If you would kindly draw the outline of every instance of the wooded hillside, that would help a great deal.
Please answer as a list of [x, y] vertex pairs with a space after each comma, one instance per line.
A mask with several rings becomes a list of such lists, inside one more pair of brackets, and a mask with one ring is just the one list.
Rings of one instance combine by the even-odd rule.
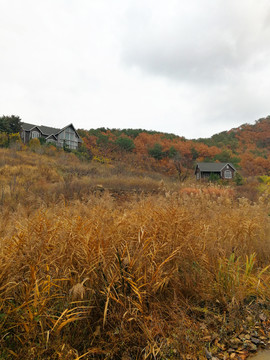
[[102, 128], [86, 130], [78, 130], [85, 143], [85, 147], [93, 159], [102, 162], [109, 162], [113, 160], [125, 162], [138, 168], [159, 171], [170, 174], [181, 171], [182, 176], [186, 170], [194, 169], [195, 162], [202, 161], [209, 161], [232, 162], [246, 176], [267, 174], [270, 170], [270, 116], [266, 116], [268, 117], [257, 120], [254, 125], [244, 124], [239, 127], [213, 135], [211, 138], [202, 138], [195, 140], [188, 140], [182, 137], [176, 135], [138, 129], [114, 129]]
[[[270, 170], [270, 116], [258, 120], [253, 124], [244, 124], [236, 128], [216, 134], [209, 138], [202, 138], [189, 140], [177, 135], [139, 129], [110, 129], [102, 127], [97, 129], [83, 130], [77, 130], [85, 142], [79, 150], [74, 152], [80, 157], [102, 163], [114, 163], [141, 171], [152, 171], [164, 174], [177, 176], [182, 180], [193, 173], [196, 162], [230, 162], [238, 169], [243, 176], [249, 176], [268, 175]], [[1, 116], [0, 121], [0, 147], [9, 147], [19, 141], [20, 118], [16, 116]]]

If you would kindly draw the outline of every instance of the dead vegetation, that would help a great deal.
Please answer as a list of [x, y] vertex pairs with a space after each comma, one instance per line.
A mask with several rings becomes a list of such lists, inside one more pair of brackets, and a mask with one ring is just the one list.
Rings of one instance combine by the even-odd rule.
[[[64, 164], [73, 178], [60, 166], [57, 157], [52, 164], [48, 158], [20, 152], [15, 159], [6, 150], [2, 154], [0, 176], [3, 195], [1, 205], [0, 240], [0, 344], [1, 358], [37, 359], [205, 359], [206, 353], [229, 359], [232, 338], [242, 341], [250, 330], [263, 331], [267, 342], [269, 318], [269, 253], [270, 249], [268, 200], [262, 196], [255, 204], [244, 198], [237, 199], [232, 189], [210, 186], [186, 185], [181, 187], [149, 178], [145, 179], [148, 189], [156, 190], [156, 194], [131, 192], [126, 200], [118, 201], [106, 188], [101, 180], [102, 168], [95, 170], [100, 173], [98, 178], [74, 175], [75, 171], [87, 171], [87, 165], [75, 162]], [[244, 360], [251, 349], [245, 345], [237, 352], [239, 342], [234, 351]], [[144, 182], [140, 179], [130, 177], [131, 189]], [[101, 183], [105, 189], [97, 192], [90, 191], [84, 183], [90, 188]], [[118, 178], [118, 187], [128, 181], [128, 175]], [[88, 165], [88, 170], [93, 169], [93, 165]]]

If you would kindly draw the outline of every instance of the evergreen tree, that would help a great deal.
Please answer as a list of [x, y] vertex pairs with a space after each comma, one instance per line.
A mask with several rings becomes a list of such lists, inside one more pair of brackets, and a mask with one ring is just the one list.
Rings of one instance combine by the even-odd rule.
[[16, 116], [12, 115], [10, 116], [4, 116], [0, 117], [0, 132], [5, 132], [9, 134], [13, 133], [17, 133], [20, 132], [21, 128], [21, 120], [19, 116]]

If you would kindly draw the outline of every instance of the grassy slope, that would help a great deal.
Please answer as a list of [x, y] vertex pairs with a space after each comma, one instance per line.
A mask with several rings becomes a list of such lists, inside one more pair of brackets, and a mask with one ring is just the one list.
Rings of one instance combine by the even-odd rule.
[[[1, 358], [42, 359], [117, 358], [130, 356], [138, 359], [156, 356], [162, 358], [176, 358], [179, 354], [204, 357], [204, 347], [216, 354], [223, 353], [231, 346], [226, 342], [231, 336], [267, 322], [258, 319], [261, 313], [268, 317], [269, 283], [269, 205], [267, 197], [262, 196], [255, 204], [244, 198], [238, 199], [234, 189], [215, 186], [200, 186], [192, 183], [179, 185], [153, 175], [134, 174], [112, 166], [81, 163], [71, 154], [57, 152], [44, 155], [1, 149], [0, 154], [0, 252], [0, 304]], [[126, 189], [125, 195], [119, 194], [118, 189]], [[99, 184], [112, 191], [103, 191]], [[145, 194], [138, 194], [141, 188]]]

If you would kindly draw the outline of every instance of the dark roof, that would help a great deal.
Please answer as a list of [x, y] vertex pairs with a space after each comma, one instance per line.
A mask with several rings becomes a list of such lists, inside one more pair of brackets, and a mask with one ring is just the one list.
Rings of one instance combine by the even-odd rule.
[[197, 167], [202, 171], [209, 172], [219, 172], [227, 165], [229, 165], [231, 167], [235, 170], [236, 170], [232, 164], [228, 163], [212, 163], [200, 162], [202, 163], [197, 163]]
[[41, 131], [43, 134], [48, 135], [55, 135], [61, 131], [61, 129], [50, 127], [45, 126], [41, 125], [43, 126], [37, 126]]
[[21, 126], [23, 130], [30, 131], [32, 127], [33, 129], [36, 125], [31, 124], [27, 123], [21, 122]]
[[23, 131], [24, 130], [29, 131], [33, 128], [37, 127], [44, 135], [49, 135], [54, 134], [54, 135], [60, 132], [62, 130], [58, 128], [49, 127], [41, 125], [42, 126], [36, 125], [35, 125], [27, 123], [21, 123]]
[[62, 131], [64, 131], [67, 127], [72, 126], [74, 130], [79, 138], [79, 142], [83, 142], [81, 138], [74, 127], [73, 124], [70, 124], [61, 129], [60, 128], [56, 128], [40, 125], [42, 126], [26, 123], [22, 122], [21, 125], [23, 130], [28, 131], [29, 131], [34, 128], [38, 128], [44, 136], [55, 135], [56, 135]]

